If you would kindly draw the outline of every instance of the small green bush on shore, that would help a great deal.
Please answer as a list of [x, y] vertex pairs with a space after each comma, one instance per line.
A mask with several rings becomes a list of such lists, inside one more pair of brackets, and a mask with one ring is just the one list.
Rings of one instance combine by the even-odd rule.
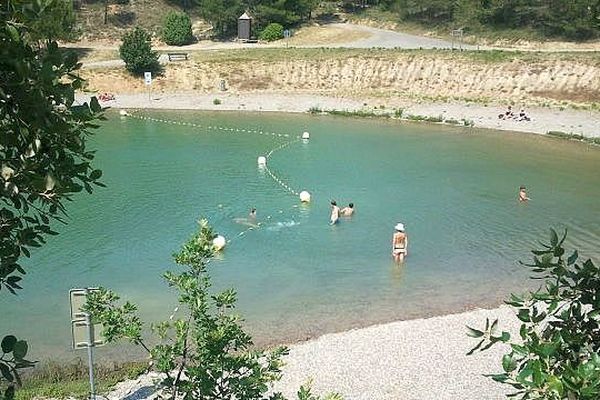
[[166, 44], [178, 46], [189, 44], [193, 41], [192, 26], [190, 17], [185, 13], [176, 12], [172, 11], [166, 15], [163, 23], [162, 32], [162, 39]]
[[151, 38], [150, 34], [140, 27], [137, 27], [125, 34], [122, 44], [119, 49], [120, 57], [125, 63], [128, 71], [137, 75], [142, 74], [147, 71], [153, 72], [159, 70], [158, 57], [158, 52], [152, 51], [151, 44]]
[[265, 27], [260, 34], [259, 38], [260, 40], [269, 41], [267, 42], [278, 40], [284, 38], [284, 29], [282, 25], [278, 23], [271, 23]]
[[593, 144], [600, 145], [600, 138], [588, 137], [584, 136], [580, 134], [567, 133], [562, 131], [547, 131], [547, 135], [558, 138], [570, 140], [574, 140], [581, 141]]

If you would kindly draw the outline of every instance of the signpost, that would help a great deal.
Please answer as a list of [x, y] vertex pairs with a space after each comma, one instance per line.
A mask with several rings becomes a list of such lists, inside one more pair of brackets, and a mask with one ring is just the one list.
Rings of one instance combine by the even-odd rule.
[[150, 72], [144, 72], [144, 81], [145, 83], [148, 87], [148, 98], [150, 102], [151, 100], [151, 91], [152, 77], [152, 73]]
[[72, 343], [73, 349], [87, 348], [88, 352], [89, 379], [90, 383], [90, 399], [95, 400], [96, 396], [95, 391], [95, 385], [93, 369], [93, 347], [104, 345], [104, 340], [100, 335], [102, 328], [101, 324], [93, 325], [90, 313], [82, 311], [82, 307], [86, 302], [88, 293], [99, 290], [96, 288], [86, 288], [82, 289], [71, 289], [69, 292], [71, 317]]
[[456, 29], [451, 31], [452, 41], [452, 50], [454, 50], [454, 43], [455, 37], [459, 39], [458, 40], [459, 50], [462, 51], [463, 49], [463, 35], [464, 33], [463, 28], [459, 28], [461, 29]]

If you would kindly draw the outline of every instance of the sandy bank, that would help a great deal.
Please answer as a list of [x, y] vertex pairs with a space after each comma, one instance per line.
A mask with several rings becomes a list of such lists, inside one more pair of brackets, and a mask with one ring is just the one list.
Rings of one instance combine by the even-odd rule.
[[[418, 115], [458, 120], [464, 119], [474, 121], [474, 127], [544, 134], [551, 130], [584, 135], [588, 137], [600, 137], [600, 112], [568, 109], [539, 108], [527, 108], [527, 113], [532, 117], [531, 121], [500, 120], [497, 115], [505, 110], [503, 108], [472, 103], [436, 103], [414, 102], [398, 98], [387, 98], [367, 99], [360, 101], [350, 98], [298, 92], [294, 93], [280, 92], [234, 93], [212, 93], [205, 94], [192, 92], [175, 94], [155, 93], [150, 96], [146, 93], [126, 94], [116, 94], [116, 100], [103, 103], [103, 105], [117, 109], [124, 108], [214, 110], [274, 111], [285, 112], [307, 112], [312, 106], [324, 110], [370, 110], [383, 104], [388, 112], [392, 112], [396, 108], [402, 108], [405, 115]], [[78, 96], [78, 101], [85, 101], [90, 97], [82, 94]], [[217, 98], [222, 103], [217, 105], [212, 102]]]
[[[316, 339], [291, 346], [290, 353], [286, 358], [283, 379], [275, 385], [275, 389], [281, 391], [290, 399], [294, 399], [297, 388], [311, 378], [313, 382], [313, 389], [318, 393], [339, 392], [347, 400], [403, 400], [432, 399], [443, 400], [480, 399], [502, 399], [510, 389], [487, 378], [481, 374], [501, 372], [501, 358], [505, 351], [504, 346], [497, 346], [483, 353], [465, 356], [477, 341], [465, 335], [465, 324], [482, 328], [486, 317], [491, 319], [500, 318], [500, 328], [516, 334], [520, 325], [510, 308], [504, 306], [493, 310], [479, 310], [432, 318], [396, 322], [322, 336]], [[152, 377], [144, 376], [137, 380], [123, 382], [109, 395], [109, 399], [145, 399], [151, 396]]]

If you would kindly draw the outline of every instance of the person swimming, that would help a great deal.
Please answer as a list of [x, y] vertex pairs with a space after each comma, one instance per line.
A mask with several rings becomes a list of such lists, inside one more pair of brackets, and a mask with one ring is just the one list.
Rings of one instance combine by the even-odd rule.
[[338, 222], [340, 214], [340, 210], [335, 200], [332, 200], [330, 204], [331, 204], [331, 206], [330, 225], [333, 225]]
[[252, 207], [247, 218], [234, 218], [234, 222], [243, 225], [248, 226], [254, 228], [258, 228], [260, 225], [260, 223], [257, 223], [257, 212], [256, 208]]
[[402, 223], [398, 223], [395, 227], [395, 231], [393, 235], [392, 242], [392, 253], [393, 259], [397, 262], [403, 262], [405, 256], [407, 256], [407, 249], [408, 239], [406, 234], [404, 225]]
[[348, 206], [343, 208], [340, 212], [342, 216], [352, 216], [354, 212], [354, 204], [350, 202]]
[[530, 200], [531, 200], [527, 195], [525, 186], [520, 186], [519, 191], [518, 198], [519, 202], [526, 202]]

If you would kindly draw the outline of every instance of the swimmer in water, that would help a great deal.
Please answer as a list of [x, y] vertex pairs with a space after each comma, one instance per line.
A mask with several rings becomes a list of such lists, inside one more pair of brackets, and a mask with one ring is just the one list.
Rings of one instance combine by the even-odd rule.
[[526, 202], [530, 200], [531, 200], [527, 195], [525, 186], [520, 186], [519, 191], [518, 198], [519, 202]]
[[332, 200], [331, 203], [331, 208], [330, 225], [334, 225], [338, 221], [340, 213], [340, 210], [335, 200]]
[[352, 216], [354, 212], [354, 204], [350, 202], [348, 206], [343, 208], [340, 212], [342, 216]]
[[407, 256], [407, 248], [408, 240], [403, 223], [398, 223], [395, 227], [395, 231], [393, 235], [392, 242], [392, 253], [393, 259], [397, 262], [403, 262], [405, 256]]
[[258, 228], [261, 224], [256, 222], [256, 208], [252, 207], [247, 218], [234, 218], [234, 222], [235, 222], [242, 225], [248, 226], [252, 228]]

